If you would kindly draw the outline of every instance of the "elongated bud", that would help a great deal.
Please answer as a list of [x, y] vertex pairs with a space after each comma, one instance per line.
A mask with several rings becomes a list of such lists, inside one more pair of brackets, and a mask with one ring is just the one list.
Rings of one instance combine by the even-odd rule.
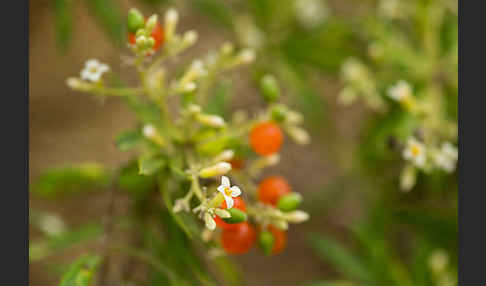
[[276, 78], [272, 75], [270, 74], [266, 74], [268, 75], [263, 76], [261, 80], [260, 81], [260, 87], [263, 98], [268, 102], [273, 102], [277, 100], [280, 96], [280, 89], [277, 82]]
[[232, 150], [224, 150], [213, 159], [214, 162], [227, 161], [231, 160], [234, 156], [234, 151]]
[[295, 126], [288, 126], [286, 129], [289, 135], [297, 144], [302, 145], [306, 145], [310, 143], [310, 136], [307, 132], [307, 131], [299, 127]]
[[194, 91], [197, 87], [196, 83], [192, 82], [189, 82], [185, 83], [182, 87], [182, 91], [185, 92], [190, 92]]
[[289, 110], [286, 115], [286, 122], [290, 123], [291, 124], [300, 124], [302, 123], [304, 118], [302, 114], [291, 110]]
[[155, 127], [151, 124], [148, 124], [143, 127], [142, 132], [145, 137], [151, 140], [161, 146], [165, 145], [165, 141], [160, 135], [157, 131]]
[[413, 165], [409, 164], [409, 165], [405, 166], [401, 173], [400, 178], [400, 187], [402, 191], [407, 192], [409, 191], [415, 186], [417, 177], [417, 173], [416, 169]]
[[202, 169], [199, 174], [202, 178], [208, 178], [210, 177], [223, 175], [227, 173], [231, 170], [231, 164], [230, 164], [226, 162], [221, 162], [212, 166]]
[[302, 197], [299, 193], [293, 192], [291, 193], [283, 196], [278, 200], [277, 205], [278, 209], [282, 211], [287, 212], [295, 210], [300, 204], [302, 201]]
[[204, 216], [205, 224], [208, 230], [214, 230], [216, 227], [216, 223], [213, 218], [212, 215], [206, 212]]
[[296, 210], [285, 214], [285, 216], [288, 222], [295, 223], [300, 223], [305, 221], [309, 219], [310, 215], [305, 212], [300, 210]]
[[223, 219], [225, 222], [230, 224], [239, 223], [243, 222], [247, 220], [247, 214], [244, 212], [236, 208], [230, 208], [232, 209], [227, 209], [231, 216], [228, 218], [223, 218]]
[[275, 241], [275, 239], [273, 235], [270, 231], [264, 230], [266, 231], [262, 231], [259, 235], [259, 245], [262, 251], [265, 255], [270, 255], [272, 252]]
[[231, 216], [230, 212], [229, 212], [226, 210], [218, 208], [217, 207], [214, 211], [216, 215], [223, 219], [230, 218]]
[[129, 11], [127, 18], [127, 27], [129, 32], [134, 34], [136, 33], [138, 29], [140, 29], [144, 27], [144, 17], [137, 9], [133, 8]]
[[164, 24], [165, 32], [165, 38], [167, 42], [171, 42], [173, 38], [176, 28], [178, 20], [178, 15], [177, 11], [173, 8], [169, 8], [171, 9], [168, 9], [165, 15], [165, 26]]
[[220, 128], [225, 126], [226, 124], [223, 118], [219, 116], [215, 115], [211, 115], [201, 114], [198, 117], [197, 115], [197, 120], [201, 123], [208, 126], [213, 127]]
[[145, 24], [146, 34], [150, 35], [151, 34], [153, 29], [154, 29], [156, 25], [158, 20], [158, 16], [154, 14], [155, 15], [150, 16]]
[[66, 80], [66, 83], [71, 89], [81, 91], [88, 91], [90, 88], [90, 84], [83, 81], [77, 78], [71, 77]]

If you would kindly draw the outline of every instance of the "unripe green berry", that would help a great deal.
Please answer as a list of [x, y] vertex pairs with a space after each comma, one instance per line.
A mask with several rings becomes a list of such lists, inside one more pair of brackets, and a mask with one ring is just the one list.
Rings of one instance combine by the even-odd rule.
[[273, 75], [266, 75], [261, 78], [260, 83], [260, 87], [263, 98], [268, 102], [272, 102], [277, 101], [280, 95], [280, 89], [278, 85], [277, 81]]
[[278, 209], [285, 212], [291, 211], [296, 209], [302, 201], [302, 196], [298, 193], [293, 192], [291, 193], [283, 196], [278, 200], [277, 205]]
[[265, 255], [269, 255], [273, 252], [272, 251], [274, 245], [275, 239], [272, 233], [271, 232], [266, 230], [267, 231], [262, 231], [259, 236], [259, 245], [262, 251]]
[[145, 21], [143, 16], [137, 9], [133, 8], [129, 11], [127, 19], [127, 27], [129, 32], [132, 33], [136, 33], [138, 29], [140, 29], [144, 27], [144, 23]]
[[277, 122], [284, 122], [286, 118], [288, 110], [285, 106], [281, 105], [276, 105], [272, 107], [270, 112], [271, 114], [272, 119]]
[[236, 208], [227, 209], [227, 210], [231, 215], [231, 217], [227, 218], [223, 218], [223, 219], [225, 222], [230, 224], [239, 223], [243, 222], [247, 220], [247, 214], [244, 212]]

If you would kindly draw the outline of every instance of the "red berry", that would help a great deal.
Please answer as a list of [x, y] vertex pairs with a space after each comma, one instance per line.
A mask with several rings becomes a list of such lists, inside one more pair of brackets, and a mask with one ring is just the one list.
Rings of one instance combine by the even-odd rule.
[[245, 164], [245, 161], [243, 159], [239, 158], [234, 158], [228, 161], [228, 163], [230, 163], [232, 167], [232, 169], [239, 170], [243, 169]]
[[283, 134], [279, 126], [272, 122], [263, 122], [254, 126], [250, 133], [250, 144], [253, 150], [258, 154], [263, 156], [270, 155], [277, 152], [280, 148], [283, 140]]
[[287, 235], [286, 231], [283, 231], [271, 225], [267, 228], [272, 234], [274, 237], [274, 243], [273, 247], [272, 252], [273, 255], [278, 254], [285, 248], [287, 241]]
[[254, 227], [247, 222], [237, 224], [237, 228], [231, 229], [223, 229], [221, 236], [221, 241], [223, 249], [229, 254], [243, 254], [248, 252], [252, 247], [256, 239], [256, 233]]
[[[163, 43], [164, 39], [164, 32], [162, 27], [157, 21], [157, 23], [153, 29], [151, 35], [151, 36], [155, 41], [153, 48], [154, 51], [157, 51]], [[128, 33], [128, 39], [131, 44], [135, 44], [136, 38], [135, 39], [135, 34], [131, 33]]]
[[287, 181], [283, 177], [279, 176], [272, 176], [267, 178], [260, 182], [258, 189], [258, 198], [261, 202], [272, 205], [276, 205], [280, 197], [291, 192], [291, 188]]
[[[219, 217], [217, 215], [214, 219], [216, 223], [217, 226], [223, 229], [233, 229], [237, 228], [240, 223], [238, 223], [230, 224], [225, 222]], [[246, 212], [246, 205], [242, 198], [240, 197], [235, 197], [237, 198], [233, 198], [234, 202], [234, 204], [233, 208], [236, 208]], [[228, 208], [225, 200], [221, 205], [220, 207], [224, 209]]]

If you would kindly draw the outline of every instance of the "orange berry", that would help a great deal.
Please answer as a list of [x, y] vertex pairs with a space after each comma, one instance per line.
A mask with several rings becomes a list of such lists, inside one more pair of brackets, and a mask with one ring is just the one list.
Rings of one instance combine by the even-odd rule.
[[[157, 51], [163, 43], [164, 39], [164, 32], [162, 27], [157, 21], [157, 24], [155, 26], [152, 31], [151, 36], [155, 41], [153, 48], [153, 51]], [[131, 44], [135, 44], [136, 38], [135, 39], [135, 34], [131, 33], [128, 33], [128, 39]]]
[[267, 178], [260, 182], [258, 189], [258, 198], [261, 202], [272, 205], [276, 205], [280, 197], [291, 192], [291, 188], [287, 181], [283, 177], [279, 176], [272, 176]]
[[243, 254], [248, 252], [252, 247], [256, 239], [256, 233], [254, 227], [247, 222], [242, 222], [244, 223], [239, 223], [237, 227], [233, 229], [223, 229], [221, 236], [221, 243], [224, 250], [229, 254]]
[[283, 140], [283, 134], [279, 126], [272, 122], [262, 122], [254, 126], [250, 133], [250, 144], [253, 150], [258, 154], [264, 156], [270, 155], [277, 152], [280, 148]]
[[[237, 228], [240, 223], [238, 223], [230, 224], [223, 221], [219, 216], [215, 216], [214, 219], [216, 223], [217, 226], [223, 229], [233, 229]], [[242, 198], [240, 197], [235, 197], [237, 198], [233, 198], [234, 202], [233, 208], [236, 208], [241, 210], [242, 211], [246, 212], [246, 205]], [[228, 208], [225, 200], [221, 205], [220, 207], [224, 209]]]
[[234, 158], [228, 161], [228, 163], [230, 163], [232, 167], [232, 169], [239, 170], [243, 169], [244, 165], [245, 165], [245, 161], [243, 159], [239, 158]]
[[287, 243], [287, 232], [279, 229], [271, 225], [267, 228], [272, 234], [274, 237], [274, 243], [273, 247], [272, 252], [273, 255], [278, 254], [284, 249]]

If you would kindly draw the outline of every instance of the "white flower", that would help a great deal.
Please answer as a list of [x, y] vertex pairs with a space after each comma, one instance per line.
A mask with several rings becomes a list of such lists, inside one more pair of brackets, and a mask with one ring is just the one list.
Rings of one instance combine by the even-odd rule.
[[144, 126], [142, 131], [144, 136], [148, 138], [153, 138], [157, 133], [156, 129], [152, 124], [148, 124]]
[[412, 89], [410, 85], [405, 81], [401, 79], [398, 83], [388, 89], [388, 96], [396, 101], [401, 102], [405, 101], [405, 100], [409, 99], [412, 94]]
[[455, 170], [457, 161], [458, 159], [458, 151], [456, 147], [454, 146], [449, 142], [444, 142], [441, 147], [440, 151], [434, 156], [434, 162], [436, 165], [438, 167], [449, 173], [453, 172]]
[[222, 176], [221, 179], [221, 185], [216, 189], [221, 193], [222, 193], [226, 202], [227, 208], [228, 209], [232, 208], [234, 203], [233, 198], [238, 196], [241, 195], [241, 191], [239, 187], [235, 186], [230, 186], [230, 181], [226, 176]]
[[105, 64], [101, 63], [98, 60], [94, 59], [90, 59], [92, 60], [88, 60], [85, 64], [85, 68], [81, 71], [80, 75], [83, 80], [87, 80], [95, 82], [99, 81], [101, 77], [105, 72], [109, 71], [109, 66]]
[[424, 167], [426, 159], [426, 149], [425, 145], [421, 143], [414, 138], [412, 137], [407, 140], [407, 144], [402, 154], [405, 159], [410, 161], [418, 167]]

